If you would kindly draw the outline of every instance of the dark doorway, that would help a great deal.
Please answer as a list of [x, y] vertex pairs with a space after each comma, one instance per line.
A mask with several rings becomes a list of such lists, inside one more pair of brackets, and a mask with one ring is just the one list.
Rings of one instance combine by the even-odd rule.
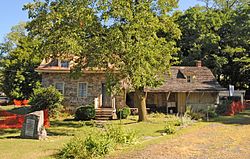
[[107, 88], [105, 83], [102, 83], [102, 107], [107, 108], [111, 108], [112, 107], [111, 102], [111, 97], [107, 92]]

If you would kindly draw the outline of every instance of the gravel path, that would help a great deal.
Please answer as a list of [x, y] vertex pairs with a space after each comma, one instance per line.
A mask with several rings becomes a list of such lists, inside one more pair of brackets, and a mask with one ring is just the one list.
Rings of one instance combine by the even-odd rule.
[[[116, 157], [112, 157], [114, 159], [250, 159], [250, 124], [230, 124], [212, 123], [205, 126], [195, 131], [181, 135], [171, 139], [168, 139], [158, 144], [150, 145], [143, 150], [139, 150], [124, 154], [120, 156]], [[111, 157], [108, 157], [110, 159]]]

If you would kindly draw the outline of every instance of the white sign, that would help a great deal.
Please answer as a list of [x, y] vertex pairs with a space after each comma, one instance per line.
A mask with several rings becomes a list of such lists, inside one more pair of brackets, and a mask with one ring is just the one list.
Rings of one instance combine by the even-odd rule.
[[229, 85], [229, 96], [233, 96], [234, 94], [234, 85]]

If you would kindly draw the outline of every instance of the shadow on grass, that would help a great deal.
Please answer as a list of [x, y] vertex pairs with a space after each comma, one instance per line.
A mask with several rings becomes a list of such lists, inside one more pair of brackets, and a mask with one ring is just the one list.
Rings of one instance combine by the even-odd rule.
[[18, 129], [0, 129], [0, 135], [5, 135], [12, 134], [20, 132], [20, 130]]
[[74, 128], [79, 128], [83, 126], [84, 125], [82, 121], [76, 121], [72, 119], [68, 119], [64, 121], [57, 121], [59, 120], [53, 121], [50, 122], [50, 123], [52, 127], [59, 127]]
[[211, 122], [219, 122], [224, 124], [228, 124], [243, 125], [250, 125], [250, 110], [249, 108], [240, 113], [235, 115], [236, 116], [220, 116], [212, 120]]
[[74, 136], [74, 135], [76, 131], [72, 130], [57, 129], [55, 130], [54, 128], [53, 130], [49, 129], [47, 131], [47, 135], [50, 136]]
[[0, 129], [0, 139], [13, 139], [11, 138], [15, 139], [20, 138], [20, 130], [18, 129]]

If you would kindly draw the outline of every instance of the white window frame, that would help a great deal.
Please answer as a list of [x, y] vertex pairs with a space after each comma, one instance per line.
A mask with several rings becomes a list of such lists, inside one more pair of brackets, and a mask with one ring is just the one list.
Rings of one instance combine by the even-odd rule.
[[54, 82], [54, 87], [59, 91], [56, 87], [56, 84], [61, 83], [62, 83], [63, 88], [62, 93], [63, 96], [65, 93], [65, 83], [63, 82]]
[[[88, 95], [88, 83], [86, 82], [78, 82], [77, 87], [77, 97], [82, 98], [86, 98]], [[79, 93], [80, 90], [80, 86], [79, 88], [80, 84], [86, 84], [86, 95], [84, 96], [80, 96], [80, 91]]]

